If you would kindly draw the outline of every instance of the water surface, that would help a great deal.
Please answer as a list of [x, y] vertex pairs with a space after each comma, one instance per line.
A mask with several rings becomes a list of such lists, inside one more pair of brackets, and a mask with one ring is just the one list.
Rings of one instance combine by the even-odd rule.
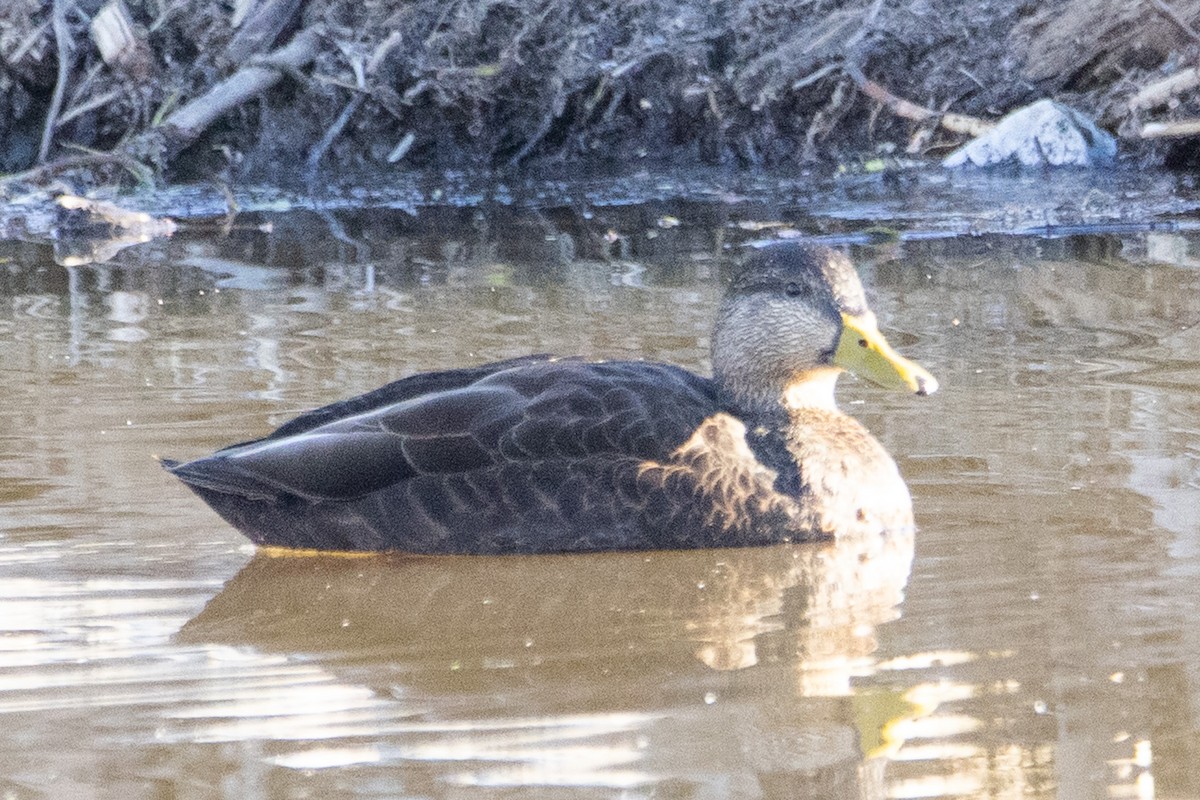
[[0, 648], [0, 794], [13, 798], [73, 797], [1066, 798], [1200, 797], [1200, 240], [1179, 232], [1060, 238], [986, 237], [851, 247], [891, 341], [936, 373], [944, 389], [932, 398], [899, 397], [844, 379], [838, 397], [894, 453], [914, 492], [920, 533], [888, 543], [536, 558], [273, 557], [254, 550], [156, 465], [154, 455], [189, 457], [266, 432], [295, 413], [418, 371], [539, 352], [663, 360], [707, 372], [709, 323], [739, 244], [774, 230], [786, 207], [710, 202], [528, 210], [500, 208], [274, 214], [239, 218], [231, 231], [197, 227], [99, 265], [60, 267], [50, 245], [0, 243]]

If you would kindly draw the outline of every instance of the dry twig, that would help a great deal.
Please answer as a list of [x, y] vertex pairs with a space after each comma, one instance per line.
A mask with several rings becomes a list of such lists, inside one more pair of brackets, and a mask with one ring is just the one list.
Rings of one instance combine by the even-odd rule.
[[42, 164], [46, 161], [64, 99], [70, 66], [69, 57], [72, 46], [70, 39], [70, 32], [66, 18], [68, 7], [73, 0], [54, 0], [52, 11], [52, 24], [55, 36], [57, 52], [57, 77], [49, 109], [48, 109], [38, 153], [37, 163]]
[[310, 183], [316, 179], [320, 160], [366, 98], [365, 94], [357, 93], [350, 99], [337, 119], [326, 131], [319, 142], [314, 146], [307, 160], [306, 169], [306, 178]]
[[11, 53], [6, 55], [4, 59], [8, 65], [15, 65], [20, 63], [30, 51], [40, 40], [45, 31], [51, 23], [48, 21], [38, 26], [29, 32], [20, 45]]
[[0, 176], [0, 186], [18, 183], [40, 183], [52, 175], [74, 169], [89, 167], [116, 165], [127, 171], [138, 181], [147, 181], [150, 171], [145, 165], [128, 155], [117, 152], [100, 153], [91, 152], [78, 155], [68, 156], [44, 163], [22, 172]]
[[88, 112], [118, 100], [122, 94], [121, 89], [114, 89], [73, 107], [62, 113], [58, 121], [58, 125], [64, 125], [70, 121]]
[[843, 78], [836, 85], [827, 102], [814, 114], [811, 122], [806, 132], [804, 149], [801, 157], [804, 162], [816, 161], [815, 146], [817, 139], [825, 136], [833, 130], [837, 122], [845, 112], [847, 95], [851, 93], [848, 88], [850, 82]]

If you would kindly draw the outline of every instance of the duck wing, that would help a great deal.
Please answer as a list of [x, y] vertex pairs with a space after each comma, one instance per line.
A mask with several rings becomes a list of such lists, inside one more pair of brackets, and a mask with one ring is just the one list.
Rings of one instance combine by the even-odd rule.
[[[466, 368], [420, 373], [394, 381], [364, 394], [308, 411], [281, 425], [265, 439], [279, 439], [296, 435], [344, 418], [387, 407], [411, 399], [468, 386], [492, 374], [519, 367], [563, 360], [551, 354], [538, 354], [509, 359]], [[228, 450], [240, 446], [234, 445], [223, 449]]]
[[319, 503], [355, 500], [421, 477], [466, 475], [501, 470], [511, 475], [542, 472], [550, 465], [593, 465], [617, 459], [664, 460], [718, 407], [712, 382], [674, 366], [636, 362], [592, 362], [539, 356], [403, 379], [362, 396], [311, 411], [291, 421], [263, 439], [238, 445], [188, 463], [164, 462], [171, 471], [210, 500], [213, 493], [278, 504], [286, 500]]

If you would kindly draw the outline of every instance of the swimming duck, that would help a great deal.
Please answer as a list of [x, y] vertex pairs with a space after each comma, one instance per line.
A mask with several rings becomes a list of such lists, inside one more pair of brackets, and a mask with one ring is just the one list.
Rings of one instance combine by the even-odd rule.
[[162, 462], [220, 515], [259, 545], [337, 551], [398, 551], [427, 554], [501, 554], [757, 545], [913, 530], [911, 497], [892, 457], [860, 423], [836, 409], [833, 391], [839, 374], [846, 369], [883, 387], [928, 396], [938, 385], [927, 370], [894, 352], [879, 331], [852, 263], [840, 252], [797, 242], [763, 247], [741, 264], [719, 308], [712, 338], [712, 379], [668, 364], [533, 356], [403, 378], [371, 392], [302, 414], [266, 436], [187, 463]]

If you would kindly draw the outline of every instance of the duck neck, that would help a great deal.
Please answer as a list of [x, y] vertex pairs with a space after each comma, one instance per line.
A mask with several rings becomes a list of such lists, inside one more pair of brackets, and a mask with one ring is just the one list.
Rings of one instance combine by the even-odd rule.
[[784, 405], [791, 412], [818, 409], [828, 411], [836, 411], [835, 388], [841, 369], [833, 367], [819, 367], [808, 371], [797, 377], [786, 386], [784, 394]]
[[793, 416], [807, 410], [818, 409], [828, 411], [836, 410], [834, 391], [840, 370], [832, 367], [819, 367], [794, 376], [785, 381], [763, 382], [751, 380], [740, 380], [735, 376], [716, 374], [722, 406], [735, 413], [749, 423], [780, 429], [786, 427]]

